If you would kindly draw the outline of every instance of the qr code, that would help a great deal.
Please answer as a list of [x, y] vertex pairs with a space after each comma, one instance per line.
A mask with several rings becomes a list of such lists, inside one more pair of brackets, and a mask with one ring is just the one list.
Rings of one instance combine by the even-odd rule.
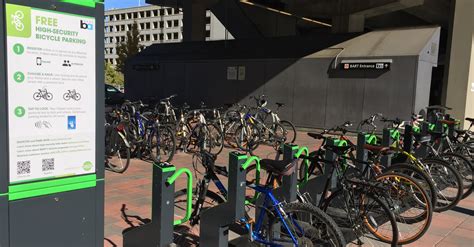
[[17, 175], [23, 175], [30, 174], [31, 172], [31, 162], [29, 161], [18, 161], [17, 164]]
[[47, 171], [51, 171], [54, 170], [54, 164], [55, 166], [54, 159], [55, 158], [52, 158], [48, 159], [43, 159], [42, 162], [42, 170], [43, 172]]

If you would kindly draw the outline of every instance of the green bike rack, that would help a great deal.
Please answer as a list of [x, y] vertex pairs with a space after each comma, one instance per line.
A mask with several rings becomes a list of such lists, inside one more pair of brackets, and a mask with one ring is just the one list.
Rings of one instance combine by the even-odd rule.
[[[308, 182], [309, 178], [309, 173], [308, 175], [310, 163], [308, 159], [306, 159], [303, 161], [304, 169], [304, 176], [300, 182], [298, 183], [298, 187], [302, 186]], [[309, 155], [309, 151], [307, 147], [302, 147], [296, 152], [295, 157], [295, 158], [299, 158], [304, 152], [304, 155], [308, 156]], [[298, 170], [301, 169], [299, 166]]]
[[[186, 168], [182, 168], [176, 172], [176, 167], [167, 163], [153, 164], [152, 202], [152, 217], [151, 222], [140, 226], [127, 229], [123, 231], [123, 247], [163, 247], [173, 245], [173, 234], [174, 226], [184, 223], [190, 219], [192, 204], [192, 174], [190, 170]], [[187, 192], [186, 213], [183, 219], [174, 220], [174, 206], [175, 184], [176, 179], [184, 173], [187, 177]]]
[[[252, 156], [248, 158], [244, 164], [242, 164], [242, 168], [243, 170], [247, 170], [247, 169], [251, 164], [255, 163], [256, 165], [256, 176], [255, 183], [256, 185], [260, 185], [260, 177], [261, 171], [260, 162], [260, 158], [256, 156]], [[254, 192], [254, 196], [252, 199], [248, 200], [246, 200], [246, 204], [250, 204], [255, 203], [259, 195], [260, 194], [256, 191]]]
[[186, 213], [184, 218], [179, 220], [175, 220], [173, 224], [174, 224], [174, 226], [182, 224], [186, 222], [190, 219], [192, 208], [192, 198], [193, 182], [192, 175], [191, 171], [187, 168], [182, 168], [176, 172], [170, 177], [167, 180], [167, 185], [175, 184], [174, 183], [178, 177], [185, 173], [187, 177], [187, 190], [186, 209]]

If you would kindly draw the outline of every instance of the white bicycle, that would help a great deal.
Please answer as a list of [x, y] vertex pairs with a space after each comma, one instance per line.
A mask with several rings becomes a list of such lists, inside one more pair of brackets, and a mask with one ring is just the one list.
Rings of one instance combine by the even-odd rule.
[[22, 21], [24, 18], [24, 14], [23, 12], [18, 10], [11, 16], [13, 20], [12, 19], [12, 24], [14, 24], [17, 31], [23, 31], [25, 27]]

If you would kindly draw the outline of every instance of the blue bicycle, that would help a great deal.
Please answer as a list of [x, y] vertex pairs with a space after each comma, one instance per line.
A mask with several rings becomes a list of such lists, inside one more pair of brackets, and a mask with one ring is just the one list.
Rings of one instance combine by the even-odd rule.
[[[342, 232], [331, 218], [320, 209], [309, 203], [293, 202], [289, 203], [281, 202], [273, 195], [273, 187], [255, 185], [247, 180], [247, 187], [258, 192], [263, 199], [263, 205], [249, 205], [246, 217], [236, 224], [243, 230], [243, 234], [247, 234], [249, 242], [254, 246], [345, 246], [345, 241]], [[197, 186], [193, 191], [193, 206], [191, 216], [188, 225], [183, 225], [175, 229], [175, 243], [179, 246], [189, 246], [197, 244], [198, 228], [201, 212], [215, 205], [225, 202], [227, 195], [227, 190], [217, 176], [228, 176], [227, 167], [215, 165], [216, 156], [202, 150], [193, 157], [193, 166], [196, 173], [201, 173], [205, 176], [198, 182]], [[287, 175], [295, 169], [296, 162], [289, 163], [284, 161], [264, 159], [259, 164], [271, 175], [266, 184], [272, 184], [283, 176]], [[187, 188], [176, 192], [175, 197], [175, 213], [177, 217], [185, 214], [186, 208]], [[217, 187], [219, 194], [208, 189], [211, 181]], [[255, 220], [249, 216], [256, 207], [259, 212]], [[204, 172], [199, 169], [198, 164], [202, 165]]]

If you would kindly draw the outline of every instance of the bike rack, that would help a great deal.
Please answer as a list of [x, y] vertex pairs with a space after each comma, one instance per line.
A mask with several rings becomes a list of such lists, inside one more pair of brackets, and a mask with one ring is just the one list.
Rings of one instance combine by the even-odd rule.
[[[383, 129], [382, 141], [381, 145], [384, 147], [391, 147], [393, 141], [392, 134], [392, 129], [386, 128]], [[383, 155], [381, 159], [381, 164], [386, 167], [389, 167], [391, 164], [391, 160], [393, 156], [394, 155], [391, 154], [387, 155]]]
[[[176, 167], [167, 163], [153, 164], [152, 203], [152, 216], [151, 222], [134, 228], [123, 231], [123, 247], [155, 247], [176, 246], [173, 242], [173, 232], [174, 226], [188, 221], [191, 213], [192, 199], [192, 174], [190, 170], [186, 168], [182, 168], [176, 172]], [[174, 206], [175, 180], [184, 173], [187, 175], [187, 208], [184, 219], [174, 220]]]
[[[414, 150], [415, 154], [415, 157], [422, 158], [427, 157], [429, 153], [429, 147], [427, 147], [423, 145], [422, 145]], [[425, 136], [429, 136], [429, 123], [427, 122], [422, 122], [421, 124], [421, 128], [420, 135], [421, 137]]]
[[[368, 160], [368, 152], [364, 147], [364, 146], [366, 143], [366, 134], [362, 132], [358, 134], [357, 138], [356, 155], [356, 159], [355, 164], [359, 169], [364, 170], [366, 165], [366, 164], [362, 163], [365, 162]], [[362, 162], [357, 162], [360, 161]]]
[[228, 196], [226, 202], [206, 210], [201, 213], [200, 228], [200, 246], [211, 247], [227, 247], [229, 243], [228, 235], [229, 231], [229, 226], [242, 219], [245, 215], [245, 202], [246, 180], [246, 170], [251, 162], [256, 162], [259, 170], [259, 159], [253, 157], [247, 158], [247, 156], [236, 152], [230, 152], [229, 157]]
[[[318, 206], [318, 203], [324, 190], [324, 187], [328, 177], [327, 177], [330, 171], [330, 166], [326, 165], [325, 164], [324, 168], [323, 175], [308, 179], [309, 174], [308, 173], [308, 168], [306, 168], [305, 177], [302, 182], [298, 185], [300, 192], [309, 194], [313, 204]], [[330, 162], [336, 160], [336, 155], [332, 152], [327, 149], [325, 159]], [[336, 188], [336, 182], [337, 182], [335, 174], [331, 179], [329, 186], [332, 189]], [[303, 152], [307, 152], [308, 149], [306, 147], [302, 147], [295, 155], [295, 157], [299, 157]], [[328, 145], [336, 145], [336, 140], [328, 137], [327, 142]], [[309, 168], [309, 160], [305, 160], [308, 161], [304, 165]]]

